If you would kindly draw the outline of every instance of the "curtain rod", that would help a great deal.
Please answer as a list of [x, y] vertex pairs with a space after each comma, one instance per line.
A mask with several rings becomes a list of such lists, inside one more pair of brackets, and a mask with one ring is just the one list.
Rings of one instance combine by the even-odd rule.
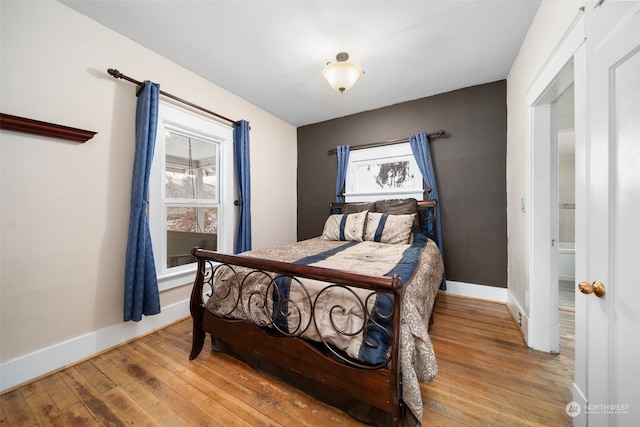
[[[209, 110], [185, 100], [176, 96], [160, 90], [160, 94], [177, 101], [216, 117], [223, 120], [233, 124], [237, 123], [237, 120], [233, 120]], [[116, 69], [110, 68], [106, 71], [112, 76], [117, 79], [119, 78], [126, 80], [139, 86], [143, 84], [143, 83], [127, 76], [123, 74]]]
[[[370, 148], [389, 145], [404, 143], [409, 142], [409, 138], [398, 139], [378, 142], [364, 144], [350, 147], [350, 150], [354, 150]], [[430, 138], [435, 138], [446, 135], [446, 130], [440, 130], [426, 135]], [[328, 151], [328, 155], [336, 154], [337, 150], [335, 148]]]

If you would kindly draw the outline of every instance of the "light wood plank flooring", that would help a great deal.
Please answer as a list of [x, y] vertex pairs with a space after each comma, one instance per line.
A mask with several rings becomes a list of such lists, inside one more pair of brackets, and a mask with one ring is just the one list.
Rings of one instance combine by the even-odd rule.
[[561, 322], [561, 354], [553, 355], [532, 350], [523, 343], [523, 339], [505, 305], [457, 297], [439, 298], [435, 310], [435, 322], [430, 332], [439, 364], [440, 371], [433, 383], [422, 385], [422, 391], [425, 409], [424, 425], [461, 426], [489, 425], [496, 426], [571, 426], [571, 421], [565, 410], [565, 405], [572, 400], [571, 389], [573, 374], [573, 313], [559, 311]]
[[570, 310], [575, 310], [575, 294], [577, 285], [572, 281], [559, 280], [559, 307]]
[[[5, 393], [0, 398], [0, 426], [195, 426], [357, 426], [361, 425], [340, 411], [321, 403], [286, 385], [257, 373], [230, 357], [209, 351], [208, 344], [195, 362], [187, 360], [191, 342], [190, 318], [71, 367]], [[564, 407], [572, 399], [570, 390], [573, 374], [573, 316], [560, 312], [563, 334], [561, 355], [552, 355], [530, 350], [523, 343], [522, 337], [504, 305], [442, 294], [436, 302], [435, 319], [431, 334], [440, 368], [435, 381], [422, 386], [425, 411], [424, 425], [467, 426], [572, 425]]]

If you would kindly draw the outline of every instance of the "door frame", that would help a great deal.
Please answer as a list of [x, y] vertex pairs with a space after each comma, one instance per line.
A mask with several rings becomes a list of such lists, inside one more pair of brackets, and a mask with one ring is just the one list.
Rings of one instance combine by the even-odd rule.
[[[523, 331], [529, 347], [546, 352], [559, 352], [558, 287], [557, 243], [552, 247], [552, 240], [559, 240], [553, 233], [557, 228], [557, 212], [552, 214], [552, 210], [557, 211], [557, 200], [551, 201], [550, 190], [554, 180], [551, 174], [555, 172], [555, 180], [557, 184], [557, 171], [552, 171], [552, 165], [559, 155], [551, 150], [554, 146], [557, 150], [557, 114], [554, 102], [573, 82], [576, 96], [586, 93], [584, 54], [585, 30], [583, 11], [579, 11], [572, 24], [528, 90], [526, 96], [527, 102], [530, 107], [530, 140], [528, 156], [528, 198], [529, 214], [527, 218], [527, 274], [528, 315], [527, 330]], [[576, 151], [580, 145], [584, 147], [586, 123], [585, 102], [576, 102], [575, 119]], [[578, 175], [578, 153], [576, 152], [576, 180], [580, 179]], [[576, 194], [576, 221], [578, 221], [578, 194]], [[576, 222], [576, 240], [579, 226]], [[579, 271], [576, 263], [576, 278]]]

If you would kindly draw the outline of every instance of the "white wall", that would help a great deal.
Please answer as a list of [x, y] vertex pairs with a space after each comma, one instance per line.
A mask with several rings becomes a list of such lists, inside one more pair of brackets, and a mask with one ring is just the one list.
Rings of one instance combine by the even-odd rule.
[[[529, 270], [536, 267], [527, 264], [528, 249], [530, 242], [527, 241], [527, 219], [532, 209], [527, 206], [529, 183], [528, 156], [529, 146], [531, 142], [530, 109], [526, 96], [528, 90], [549, 59], [576, 17], [580, 13], [579, 8], [584, 5], [584, 1], [567, 0], [563, 1], [543, 0], [507, 78], [507, 224], [508, 246], [508, 280], [509, 298], [523, 313], [525, 322], [529, 315], [529, 299], [527, 278]], [[521, 208], [521, 200], [524, 200], [525, 212]], [[522, 327], [526, 332], [526, 324]]]
[[[50, 360], [53, 350], [82, 337], [100, 341], [101, 332], [108, 331], [111, 341], [122, 341], [144, 330], [139, 325], [149, 321], [152, 328], [163, 325], [152, 316], [135, 325], [122, 323], [124, 254], [126, 247], [134, 141], [135, 85], [106, 75], [107, 68], [116, 68], [139, 81], [147, 79], [160, 83], [162, 89], [231, 118], [248, 120], [251, 125], [253, 243], [255, 248], [296, 241], [296, 128], [179, 66], [60, 4], [51, 0], [35, 2], [0, 2], [1, 69], [0, 112], [99, 132], [84, 145], [0, 130], [1, 193], [0, 226], [1, 285], [0, 320], [2, 376], [17, 369], [29, 369], [33, 354], [47, 352]], [[177, 316], [186, 314], [190, 285], [161, 293], [162, 310], [178, 306]], [[98, 351], [106, 342], [97, 342], [90, 345]]]

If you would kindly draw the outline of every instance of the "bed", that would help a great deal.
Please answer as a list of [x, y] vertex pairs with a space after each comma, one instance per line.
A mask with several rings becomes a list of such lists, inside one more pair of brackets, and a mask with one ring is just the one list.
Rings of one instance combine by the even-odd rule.
[[191, 253], [199, 262], [190, 304], [193, 323], [193, 343], [189, 359], [194, 360], [203, 349], [206, 333], [210, 334], [213, 349], [231, 354], [259, 370], [275, 376], [326, 402], [343, 410], [362, 422], [381, 426], [418, 425], [422, 418], [422, 403], [419, 382], [433, 380], [438, 368], [428, 332], [433, 306], [443, 275], [443, 262], [434, 239], [435, 202], [407, 199], [369, 203], [333, 204], [321, 236], [293, 244], [251, 251], [235, 256], [194, 247]]

